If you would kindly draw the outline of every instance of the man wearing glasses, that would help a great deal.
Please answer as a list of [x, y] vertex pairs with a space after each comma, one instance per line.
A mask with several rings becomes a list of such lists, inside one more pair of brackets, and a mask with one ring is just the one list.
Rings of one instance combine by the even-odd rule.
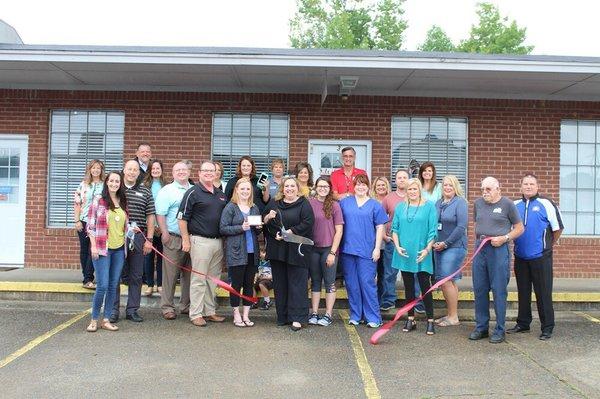
[[473, 284], [475, 299], [475, 313], [476, 325], [474, 331], [470, 334], [469, 339], [478, 340], [489, 336], [489, 322], [490, 318], [489, 305], [489, 290], [493, 293], [494, 308], [496, 316], [496, 326], [489, 340], [492, 343], [502, 343], [505, 339], [505, 322], [507, 298], [507, 287], [510, 277], [510, 252], [508, 243], [521, 235], [524, 230], [522, 222], [514, 202], [507, 198], [501, 196], [498, 180], [492, 177], [487, 177], [481, 182], [482, 198], [475, 200], [474, 207], [475, 235], [476, 235], [475, 248], [479, 246], [482, 240], [490, 238], [473, 261], [472, 271]]
[[[212, 276], [219, 277], [223, 258], [223, 245], [220, 232], [220, 220], [222, 212], [226, 204], [225, 194], [218, 188], [214, 187], [213, 182], [215, 177], [216, 167], [212, 161], [203, 161], [199, 173], [199, 182], [187, 191], [182, 199], [178, 214], [179, 223], [182, 239], [182, 250], [190, 253], [193, 270]], [[192, 273], [190, 287], [190, 305], [189, 316], [192, 323], [196, 326], [203, 327], [207, 325], [207, 321], [218, 322], [223, 322], [225, 318], [216, 314], [216, 284], [203, 276]]]
[[333, 195], [336, 200], [340, 200], [346, 197], [354, 194], [354, 188], [353, 181], [355, 176], [362, 174], [367, 175], [366, 171], [355, 167], [356, 153], [353, 147], [345, 147], [341, 150], [343, 163], [342, 167], [332, 172], [330, 179], [332, 186]]

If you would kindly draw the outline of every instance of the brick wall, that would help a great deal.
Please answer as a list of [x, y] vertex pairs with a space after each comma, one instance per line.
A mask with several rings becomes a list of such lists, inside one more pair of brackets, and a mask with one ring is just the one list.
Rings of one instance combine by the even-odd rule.
[[[49, 135], [49, 116], [52, 109], [87, 109], [120, 110], [125, 111], [125, 155], [134, 155], [136, 142], [148, 141], [154, 144], [154, 155], [164, 160], [169, 167], [174, 161], [185, 158], [198, 162], [210, 156], [210, 140], [212, 113], [217, 111], [268, 112], [288, 113], [290, 117], [290, 164], [307, 159], [307, 140], [312, 139], [369, 139], [373, 142], [372, 174], [389, 176], [390, 133], [391, 117], [398, 115], [467, 117], [469, 122], [468, 177], [470, 202], [479, 195], [479, 182], [484, 176], [493, 175], [500, 180], [503, 194], [512, 197], [518, 196], [520, 175], [525, 171], [533, 171], [539, 176], [542, 192], [557, 200], [559, 189], [559, 129], [561, 119], [600, 119], [599, 103], [508, 100], [369, 97], [351, 97], [344, 103], [337, 97], [329, 97], [322, 108], [319, 96], [268, 94], [220, 94], [198, 93], [37, 91], [33, 90], [0, 90], [0, 134], [25, 133], [29, 135], [29, 160], [27, 204], [26, 267], [75, 268], [78, 263], [78, 244], [74, 231], [66, 229], [45, 229], [47, 158]], [[567, 238], [560, 239], [555, 256], [555, 275], [563, 277], [600, 277], [600, 238]]]

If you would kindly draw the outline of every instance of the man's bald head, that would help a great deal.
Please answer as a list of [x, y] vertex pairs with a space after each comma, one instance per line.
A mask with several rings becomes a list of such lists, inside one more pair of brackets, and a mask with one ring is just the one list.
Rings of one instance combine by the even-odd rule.
[[500, 186], [499, 181], [495, 178], [490, 176], [483, 179], [481, 183], [482, 196], [485, 201], [489, 203], [494, 203], [498, 201], [501, 197], [500, 190]]

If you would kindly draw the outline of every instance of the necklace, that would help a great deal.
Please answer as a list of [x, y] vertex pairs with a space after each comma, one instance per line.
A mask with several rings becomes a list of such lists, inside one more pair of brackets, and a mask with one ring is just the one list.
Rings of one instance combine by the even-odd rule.
[[406, 218], [408, 223], [412, 223], [414, 220], [420, 207], [420, 203], [416, 206], [415, 210], [412, 215], [412, 218], [409, 214], [410, 202], [408, 202], [406, 208]]

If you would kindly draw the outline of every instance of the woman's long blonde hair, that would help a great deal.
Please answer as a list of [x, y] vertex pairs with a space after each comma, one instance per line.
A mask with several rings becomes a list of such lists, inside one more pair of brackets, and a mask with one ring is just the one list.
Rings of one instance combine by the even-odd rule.
[[253, 200], [253, 193], [254, 189], [252, 183], [250, 179], [246, 177], [241, 177], [243, 178], [238, 179], [235, 185], [232, 196], [231, 201], [231, 202], [239, 205], [239, 197], [237, 193], [237, 188], [243, 183], [248, 183], [250, 186], [250, 196], [247, 203], [250, 208], [254, 205]]

